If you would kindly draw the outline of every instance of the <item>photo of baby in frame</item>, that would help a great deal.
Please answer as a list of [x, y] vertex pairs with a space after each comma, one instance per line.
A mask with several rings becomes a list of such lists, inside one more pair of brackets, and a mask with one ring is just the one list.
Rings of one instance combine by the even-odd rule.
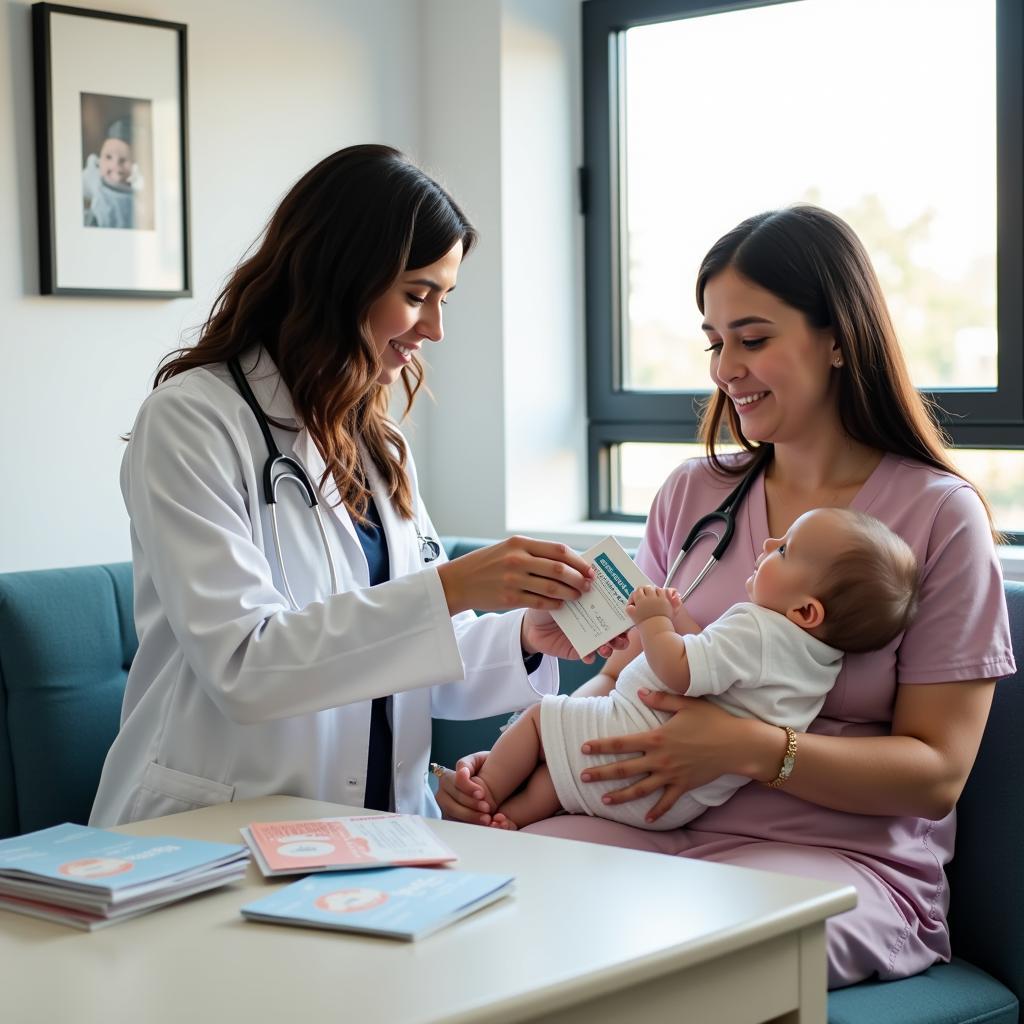
[[42, 295], [87, 295], [133, 298], [174, 298], [191, 296], [186, 25], [139, 16], [40, 2], [32, 5], [39, 255], [39, 290]]
[[81, 114], [83, 161], [82, 179], [83, 221], [85, 227], [150, 230], [154, 228], [152, 132], [151, 100], [81, 93]]

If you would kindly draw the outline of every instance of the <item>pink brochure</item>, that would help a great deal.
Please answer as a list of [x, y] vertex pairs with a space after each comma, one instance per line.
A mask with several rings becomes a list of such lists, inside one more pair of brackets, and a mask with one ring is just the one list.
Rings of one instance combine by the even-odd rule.
[[242, 833], [264, 875], [298, 874], [389, 866], [436, 865], [455, 861], [457, 857], [433, 832], [421, 817], [410, 815], [380, 815], [250, 824]]

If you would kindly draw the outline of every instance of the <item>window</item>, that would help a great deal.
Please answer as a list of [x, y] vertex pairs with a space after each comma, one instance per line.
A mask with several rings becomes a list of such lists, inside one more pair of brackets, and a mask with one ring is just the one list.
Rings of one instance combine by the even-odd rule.
[[1001, 528], [1024, 530], [1024, 341], [1022, 196], [1024, 89], [1021, 61], [1022, 14], [1019, 0], [785, 0], [769, 3], [698, 0], [589, 0], [583, 4], [584, 48], [587, 332], [592, 518], [642, 518], [654, 489], [695, 439], [700, 402], [708, 395], [707, 362], [693, 290], [699, 260], [719, 236], [752, 213], [801, 201], [817, 202], [844, 217], [862, 237], [879, 274], [915, 382], [944, 409], [943, 425], [958, 448], [954, 458], [991, 496]]

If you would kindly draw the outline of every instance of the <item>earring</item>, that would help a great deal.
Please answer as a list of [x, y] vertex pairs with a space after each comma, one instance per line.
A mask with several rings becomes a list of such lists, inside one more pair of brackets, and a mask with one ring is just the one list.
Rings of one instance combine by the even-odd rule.
[[837, 356], [832, 363], [833, 367], [838, 368], [843, 367], [843, 361], [841, 357]]

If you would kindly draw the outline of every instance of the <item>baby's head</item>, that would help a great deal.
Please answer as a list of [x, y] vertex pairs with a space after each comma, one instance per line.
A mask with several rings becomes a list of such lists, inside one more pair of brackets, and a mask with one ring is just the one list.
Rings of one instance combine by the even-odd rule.
[[846, 653], [881, 649], [908, 626], [916, 611], [919, 574], [917, 560], [906, 543], [875, 517], [847, 509], [819, 508], [800, 516], [782, 539], [767, 539], [746, 588], [752, 601], [786, 616], [816, 637]]
[[107, 184], [123, 188], [127, 185], [132, 171], [131, 124], [126, 118], [119, 118], [109, 126], [99, 154], [99, 167], [101, 176]]

